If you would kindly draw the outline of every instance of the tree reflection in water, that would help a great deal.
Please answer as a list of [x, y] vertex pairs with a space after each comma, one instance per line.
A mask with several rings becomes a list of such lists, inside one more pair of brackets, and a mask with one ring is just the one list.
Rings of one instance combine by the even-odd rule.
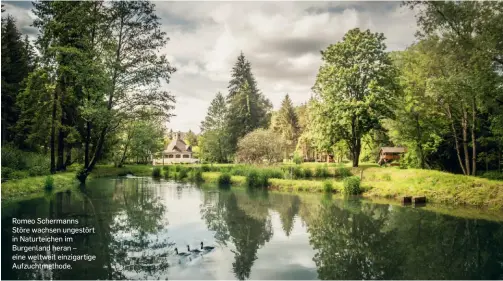
[[402, 208], [385, 205], [369, 204], [358, 201], [337, 201], [323, 203], [320, 209], [318, 218], [309, 225], [310, 243], [317, 252], [314, 258], [320, 279], [501, 279], [503, 275], [503, 238], [501, 223], [463, 219], [412, 208]]

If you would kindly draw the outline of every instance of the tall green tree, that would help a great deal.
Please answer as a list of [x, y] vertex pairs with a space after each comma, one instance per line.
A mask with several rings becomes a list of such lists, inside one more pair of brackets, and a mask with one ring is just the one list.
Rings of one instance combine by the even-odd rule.
[[230, 153], [229, 144], [229, 140], [227, 132], [227, 105], [224, 97], [219, 91], [210, 104], [205, 120], [201, 122], [201, 130], [202, 134], [200, 143], [201, 153], [201, 158], [207, 161], [214, 162], [227, 162]]
[[168, 83], [171, 75], [175, 70], [170, 64], [164, 55], [159, 55], [158, 51], [167, 44], [168, 39], [165, 32], [161, 31], [159, 18], [155, 13], [155, 5], [147, 1], [136, 1], [132, 2], [114, 2], [110, 4], [108, 14], [110, 39], [112, 40], [110, 49], [105, 61], [105, 67], [110, 79], [105, 91], [106, 103], [101, 121], [102, 125], [98, 130], [98, 140], [89, 162], [78, 175], [79, 181], [84, 182], [89, 174], [94, 168], [102, 153], [107, 136], [124, 118], [130, 118], [147, 114], [162, 117], [166, 120], [171, 116], [174, 101], [174, 97], [168, 92], [161, 89], [161, 81]]
[[269, 100], [264, 97], [262, 93], [258, 90], [257, 84], [253, 75], [250, 62], [245, 59], [243, 52], [239, 56], [231, 74], [232, 78], [229, 84], [229, 93], [227, 97], [228, 107], [228, 120], [227, 124], [230, 141], [230, 148], [235, 152], [238, 139], [257, 128], [265, 128], [269, 125], [271, 113], [272, 105]]
[[272, 129], [280, 134], [285, 142], [288, 154], [295, 150], [295, 146], [296, 146], [299, 135], [299, 121], [291, 100], [288, 94], [287, 94], [282, 102], [282, 105], [274, 119], [274, 124], [272, 124]]
[[368, 30], [363, 31], [357, 28], [347, 32], [342, 41], [331, 45], [326, 50], [321, 52], [323, 63], [318, 73], [316, 83], [313, 89], [318, 97], [315, 107], [317, 111], [315, 122], [319, 136], [331, 147], [339, 140], [345, 140], [350, 149], [354, 168], [358, 166], [361, 148], [361, 138], [373, 128], [379, 126], [380, 120], [392, 114], [393, 97], [397, 89], [395, 80], [396, 72], [389, 55], [386, 51], [385, 38], [383, 34], [372, 33]]
[[18, 95], [22, 91], [24, 79], [28, 77], [29, 74], [33, 69], [35, 57], [30, 43], [26, 36], [23, 41], [22, 35], [16, 26], [16, 22], [12, 16], [8, 15], [5, 19], [2, 18], [1, 38], [2, 58], [1, 82], [2, 86], [1, 95], [2, 112], [1, 117], [2, 123], [1, 127], [2, 133], [2, 144], [14, 141], [16, 133], [15, 127], [20, 115], [20, 110], [17, 104]]

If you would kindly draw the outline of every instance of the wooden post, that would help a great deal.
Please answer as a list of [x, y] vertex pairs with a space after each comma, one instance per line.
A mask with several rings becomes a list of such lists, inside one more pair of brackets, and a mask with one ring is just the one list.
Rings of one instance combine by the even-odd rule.
[[404, 204], [411, 204], [412, 202], [412, 197], [410, 196], [405, 196], [401, 198], [401, 203]]
[[414, 197], [413, 200], [415, 204], [425, 204], [426, 202], [426, 197], [424, 196], [420, 196], [418, 197]]

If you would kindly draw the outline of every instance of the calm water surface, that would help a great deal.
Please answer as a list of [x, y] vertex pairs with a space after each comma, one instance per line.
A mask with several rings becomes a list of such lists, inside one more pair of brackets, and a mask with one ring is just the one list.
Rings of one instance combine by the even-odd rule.
[[[85, 190], [77, 190], [53, 194], [40, 198], [2, 205], [2, 279], [242, 279], [503, 279], [503, 223], [464, 219], [439, 214], [417, 208], [373, 204], [356, 200], [346, 201], [327, 198], [321, 195], [301, 195], [255, 192], [237, 188], [230, 190], [200, 188], [193, 184], [158, 181], [148, 178], [119, 178], [115, 179], [99, 179], [89, 182]], [[76, 253], [97, 255], [96, 261], [73, 263], [74, 270], [46, 271], [12, 271], [11, 218], [77, 218], [82, 226], [95, 227], [97, 234], [75, 236]], [[174, 253], [174, 247], [186, 252], [186, 244], [197, 249], [202, 241], [207, 245], [216, 247], [213, 251], [180, 259]]]

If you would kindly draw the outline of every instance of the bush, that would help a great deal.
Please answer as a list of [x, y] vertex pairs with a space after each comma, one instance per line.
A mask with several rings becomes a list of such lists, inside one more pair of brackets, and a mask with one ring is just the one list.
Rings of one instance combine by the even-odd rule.
[[236, 154], [235, 155], [235, 159], [239, 163], [262, 163], [265, 161], [271, 163], [283, 161], [283, 151], [284, 144], [281, 137], [276, 133], [272, 131], [263, 129], [256, 129], [243, 137], [238, 141]]
[[336, 170], [336, 175], [341, 178], [345, 178], [350, 176], [352, 175], [350, 169], [346, 167], [342, 166], [339, 166]]
[[260, 188], [267, 187], [268, 185], [268, 180], [267, 176], [260, 172], [253, 170], [246, 176], [246, 185], [249, 187]]
[[326, 166], [317, 166], [315, 170], [315, 177], [324, 178], [329, 176], [328, 169]]
[[15, 171], [14, 169], [7, 167], [3, 167], [2, 165], [1, 170], [1, 181], [3, 182], [9, 179], [11, 179], [11, 175], [13, 171]]
[[29, 177], [29, 175], [27, 171], [23, 171], [15, 170], [10, 173], [10, 178], [8, 179], [21, 179]]
[[161, 169], [158, 167], [154, 167], [152, 171], [152, 176], [155, 178], [160, 178], [161, 176]]
[[52, 190], [54, 186], [54, 178], [50, 175], [48, 176], [46, 176], [44, 184], [44, 189], [47, 190]]
[[333, 186], [332, 182], [327, 180], [323, 182], [323, 188], [324, 192], [329, 193], [333, 192], [334, 189]]
[[299, 154], [295, 153], [293, 157], [293, 162], [296, 164], [301, 164], [303, 161], [303, 159]]
[[294, 179], [300, 179], [304, 178], [304, 170], [301, 168], [297, 166], [296, 166], [292, 168], [292, 174]]
[[211, 168], [207, 165], [205, 164], [201, 166], [202, 171], [205, 172], [209, 172]]
[[493, 180], [503, 180], [503, 172], [493, 171], [487, 171], [489, 172], [484, 172], [481, 176], [481, 177]]
[[217, 180], [218, 185], [221, 186], [227, 186], [231, 184], [231, 177], [230, 175], [226, 173], [221, 173], [223, 174], [220, 174]]
[[163, 174], [165, 179], [168, 179], [169, 178], [171, 173], [170, 174], [170, 170], [169, 167], [163, 167], [163, 171], [164, 169]]
[[356, 195], [361, 193], [360, 186], [360, 178], [356, 176], [352, 176], [344, 179], [343, 184], [343, 190], [344, 194], [349, 195]]
[[313, 176], [313, 172], [312, 172], [311, 168], [304, 168], [303, 173], [304, 173], [304, 177], [307, 178], [311, 178]]
[[179, 166], [177, 167], [178, 171], [177, 176], [178, 179], [182, 179], [187, 178], [188, 174], [188, 169], [187, 167]]
[[202, 182], [203, 180], [202, 173], [202, 169], [198, 168], [193, 168], [190, 173], [189, 176], [190, 180], [197, 182]]

